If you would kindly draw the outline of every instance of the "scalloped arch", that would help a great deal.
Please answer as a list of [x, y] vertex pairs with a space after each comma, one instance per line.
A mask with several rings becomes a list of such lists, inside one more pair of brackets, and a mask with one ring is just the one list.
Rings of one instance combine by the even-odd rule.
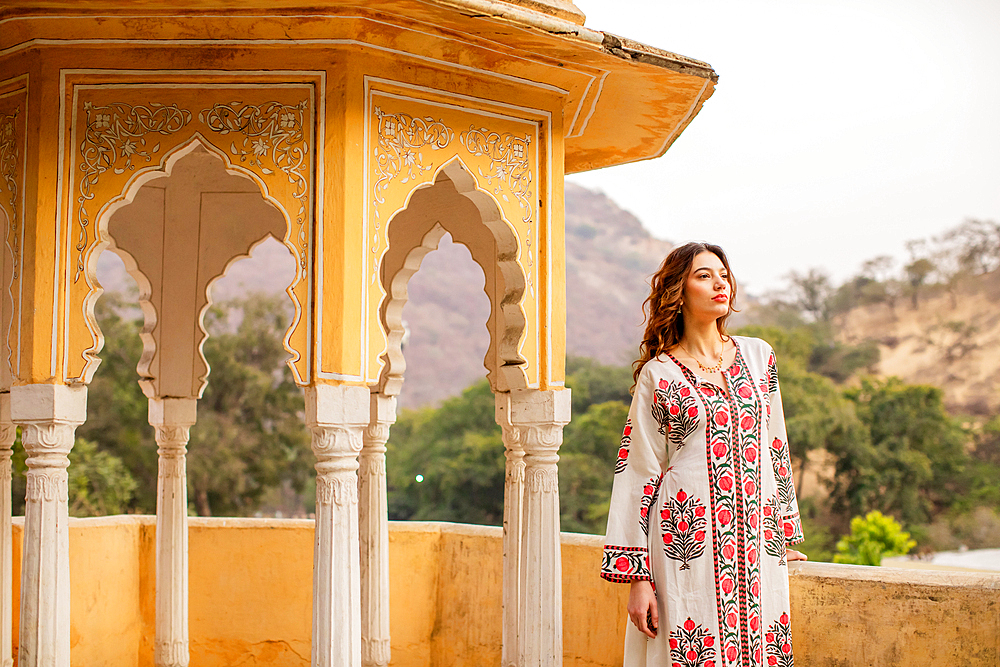
[[[83, 380], [89, 382], [100, 361], [97, 355], [104, 341], [94, 314], [94, 307], [103, 290], [95, 279], [97, 260], [102, 251], [108, 248], [122, 258], [128, 272], [139, 285], [139, 303], [144, 315], [144, 325], [140, 334], [143, 344], [143, 351], [137, 368], [144, 393], [149, 397], [185, 395], [200, 398], [206, 386], [210, 369], [202, 351], [208, 335], [202, 320], [211, 304], [211, 286], [226, 274], [234, 263], [249, 256], [253, 249], [271, 235], [280, 241], [296, 259], [296, 266], [300, 267], [297, 247], [289, 238], [289, 216], [282, 204], [269, 194], [265, 184], [253, 171], [233, 164], [224, 151], [208, 142], [202, 134], [196, 134], [164, 154], [158, 167], [143, 170], [130, 180], [122, 194], [108, 203], [98, 217], [97, 231], [98, 241], [86, 257], [85, 276], [91, 288], [84, 301], [87, 325], [95, 335], [96, 344], [83, 352], [88, 361]], [[197, 276], [193, 297], [196, 307], [192, 309], [189, 325], [194, 328], [196, 340], [189, 353], [195, 377], [186, 393], [161, 387], [163, 354], [159, 348], [157, 330], [160, 318], [153, 296], [158, 287], [162, 289], [166, 272], [160, 275], [158, 286], [144, 272], [132, 249], [123, 246], [111, 229], [119, 212], [124, 213], [146, 187], [161, 179], [168, 179], [178, 173], [178, 164], [199, 152], [211, 157], [212, 168], [228, 177], [234, 176], [253, 184], [235, 193], [227, 192], [222, 194], [244, 194], [252, 197], [274, 214], [269, 226], [247, 227], [245, 236], [237, 240], [227, 253], [215, 257], [215, 267], [205, 276]], [[291, 300], [294, 311], [293, 319], [283, 338], [284, 347], [292, 356], [288, 363], [295, 373], [295, 363], [303, 354], [291, 344], [291, 336], [304, 314], [304, 308], [291, 288], [303, 279], [301, 268], [297, 268], [295, 278], [285, 291]], [[163, 219], [164, 233], [171, 221]]]
[[379, 392], [389, 395], [398, 395], [404, 378], [405, 361], [401, 348], [403, 334], [402, 311], [408, 299], [407, 283], [418, 269], [424, 257], [437, 247], [445, 233], [450, 233], [455, 242], [466, 246], [486, 277], [485, 291], [490, 301], [491, 311], [487, 324], [490, 335], [490, 345], [484, 362], [493, 391], [506, 391], [528, 387], [524, 368], [527, 362], [518, 350], [527, 322], [520, 304], [526, 285], [525, 275], [517, 261], [519, 244], [515, 230], [504, 218], [500, 208], [491, 196], [477, 187], [476, 181], [462, 160], [455, 156], [436, 171], [433, 182], [416, 187], [409, 195], [405, 207], [392, 216], [387, 226], [388, 247], [380, 265], [380, 278], [387, 294], [380, 311], [380, 319], [387, 333], [387, 350], [383, 356], [384, 366], [378, 384]]

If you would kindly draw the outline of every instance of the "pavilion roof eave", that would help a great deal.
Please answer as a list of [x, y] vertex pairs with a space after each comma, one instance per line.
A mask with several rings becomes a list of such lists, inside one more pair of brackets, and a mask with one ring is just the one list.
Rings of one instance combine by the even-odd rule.
[[[474, 11], [477, 18], [493, 18], [545, 33], [558, 40], [577, 43], [589, 56], [579, 60], [595, 60], [593, 64], [606, 72], [600, 88], [609, 88], [609, 95], [600, 95], [594, 100], [585, 129], [565, 136], [566, 173], [574, 173], [654, 158], [662, 156], [697, 114], [713, 92], [719, 77], [709, 63], [644, 44], [638, 41], [588, 28], [582, 24], [585, 17], [574, 5], [558, 0], [435, 0], [436, 4], [453, 8], [461, 12]], [[669, 92], [663, 89], [673, 89], [673, 95], [649, 95], [651, 91]], [[560, 11], [567, 3], [576, 12], [568, 15]], [[614, 74], [628, 83], [615, 86]], [[624, 127], [630, 136], [631, 142], [621, 134]], [[651, 90], [642, 83], [654, 83]], [[678, 85], [682, 78], [687, 80], [684, 85]]]
[[[436, 39], [465, 42], [469, 52], [450, 50], [444, 57], [458, 62], [472, 57], [510, 78], [522, 78], [526, 84], [545, 84], [566, 92], [564, 138], [565, 172], [574, 173], [659, 157], [669, 148], [713, 93], [718, 77], [710, 64], [583, 26], [584, 15], [568, 0], [378, 0], [358, 5], [356, 0], [320, 0], [307, 5], [298, 0], [136, 0], [127, 13], [137, 16], [185, 15], [189, 20], [201, 15], [208, 21], [222, 18], [220, 14], [236, 16], [266, 15], [292, 23], [302, 19], [301, 33], [291, 26], [279, 38], [294, 44], [320, 43], [313, 19], [325, 14], [345, 27], [338, 29], [327, 22], [322, 37], [377, 36], [378, 31], [358, 31], [350, 26], [373, 20]], [[80, 19], [120, 14], [122, 9], [110, 0], [0, 0], [0, 33], [8, 32], [8, 39], [0, 39], [0, 52], [30, 43], [59, 42], [48, 38], [48, 22], [18, 20], [33, 17]], [[236, 28], [241, 43], [264, 38], [266, 28], [240, 28]], [[104, 24], [97, 28], [69, 28], [89, 39], [110, 29]], [[216, 32], [208, 39], [191, 39], [191, 43], [211, 43], [228, 38]], [[141, 41], [156, 41], [156, 35], [143, 35]], [[139, 37], [122, 34], [115, 37]]]

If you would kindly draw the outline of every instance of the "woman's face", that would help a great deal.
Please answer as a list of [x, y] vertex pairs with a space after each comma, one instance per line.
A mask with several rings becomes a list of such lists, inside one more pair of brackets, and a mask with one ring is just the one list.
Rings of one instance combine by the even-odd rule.
[[694, 257], [683, 291], [683, 309], [686, 315], [699, 319], [716, 319], [729, 313], [731, 288], [728, 279], [728, 272], [719, 257], [712, 252], [704, 251]]

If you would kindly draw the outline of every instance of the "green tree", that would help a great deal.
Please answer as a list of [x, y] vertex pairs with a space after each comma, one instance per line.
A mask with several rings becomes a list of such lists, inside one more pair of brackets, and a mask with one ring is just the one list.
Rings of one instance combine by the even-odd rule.
[[99, 450], [120, 459], [137, 485], [127, 510], [151, 514], [156, 509], [157, 456], [153, 430], [148, 423], [147, 400], [139, 387], [136, 369], [143, 348], [139, 335], [141, 327], [138, 310], [128, 304], [121, 294], [107, 293], [98, 300], [95, 310], [105, 341], [98, 370], [88, 389], [87, 421], [77, 429], [77, 436], [95, 444]]
[[867, 513], [864, 518], [857, 516], [850, 521], [851, 533], [840, 540], [837, 544], [837, 552], [834, 556], [834, 562], [863, 565], [879, 566], [883, 558], [907, 554], [916, 544], [896, 520], [876, 510]]
[[78, 437], [69, 456], [70, 464], [68, 469], [69, 481], [69, 511], [72, 516], [79, 517], [101, 516], [126, 513], [138, 484], [128, 470], [121, 459], [106, 451], [99, 449], [96, 443]]
[[392, 428], [387, 446], [387, 476], [389, 517], [395, 520], [431, 520], [493, 525], [502, 524], [505, 463], [504, 450], [499, 427], [495, 422], [495, 401], [488, 383], [483, 380], [466, 389], [461, 395], [444, 401], [440, 407], [403, 411]]
[[[213, 332], [204, 345], [204, 353], [211, 369], [207, 387], [198, 407], [198, 422], [191, 430], [188, 461], [188, 483], [194, 505], [199, 515], [247, 515], [255, 511], [265, 491], [286, 482], [300, 494], [312, 476], [313, 457], [304, 423], [304, 397], [285, 363], [288, 355], [282, 344], [282, 337], [290, 317], [288, 300], [282, 295], [256, 295], [214, 306], [207, 316], [207, 328]], [[227, 324], [239, 320], [235, 330], [226, 330]]]
[[623, 428], [630, 408], [623, 402], [614, 400], [591, 405], [584, 414], [576, 416], [565, 429], [563, 444], [560, 450], [559, 474], [562, 530], [603, 535], [606, 528], [614, 469]]
[[584, 414], [591, 405], [614, 401], [628, 405], [632, 399], [630, 391], [633, 381], [632, 369], [628, 366], [611, 366], [603, 365], [593, 359], [582, 357], [568, 357], [566, 363], [566, 386], [572, 390], [572, 412], [574, 416]]
[[911, 305], [914, 310], [919, 309], [919, 299], [920, 293], [928, 278], [933, 272], [935, 268], [934, 263], [928, 258], [924, 257], [918, 257], [908, 264], [904, 268], [911, 293]]
[[813, 322], [824, 321], [829, 317], [828, 301], [833, 289], [829, 277], [823, 270], [813, 268], [803, 274], [792, 270], [788, 277], [794, 302], [807, 317]]
[[846, 395], [853, 403], [868, 437], [839, 442], [841, 446], [831, 449], [836, 459], [831, 495], [836, 509], [856, 516], [876, 508], [899, 516], [909, 525], [924, 523], [939, 512], [957, 503], [962, 496], [968, 458], [965, 449], [967, 436], [963, 429], [944, 409], [941, 390], [935, 387], [905, 384], [897, 378], [882, 380], [865, 378], [859, 388], [847, 390]]

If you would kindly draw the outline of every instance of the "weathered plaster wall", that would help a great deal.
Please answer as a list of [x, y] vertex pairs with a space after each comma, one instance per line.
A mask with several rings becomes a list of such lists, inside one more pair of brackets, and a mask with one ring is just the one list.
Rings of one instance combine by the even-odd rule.
[[[817, 667], [866, 667], [958, 665], [992, 667], [1000, 663], [1000, 575], [902, 570], [816, 563], [792, 564], [792, 608], [797, 663]], [[248, 664], [292, 666], [309, 664], [313, 528], [310, 520], [192, 519], [190, 530], [190, 627], [192, 664], [208, 667]], [[392, 664], [397, 667], [444, 667], [498, 664], [501, 644], [501, 529], [444, 523], [390, 523]], [[154, 517], [125, 516], [71, 521], [72, 659], [73, 666], [151, 667], [154, 603]], [[602, 537], [563, 534], [564, 660], [565, 667], [620, 666], [627, 586], [609, 584], [597, 577]], [[16, 642], [22, 522], [15, 520], [14, 553]]]

